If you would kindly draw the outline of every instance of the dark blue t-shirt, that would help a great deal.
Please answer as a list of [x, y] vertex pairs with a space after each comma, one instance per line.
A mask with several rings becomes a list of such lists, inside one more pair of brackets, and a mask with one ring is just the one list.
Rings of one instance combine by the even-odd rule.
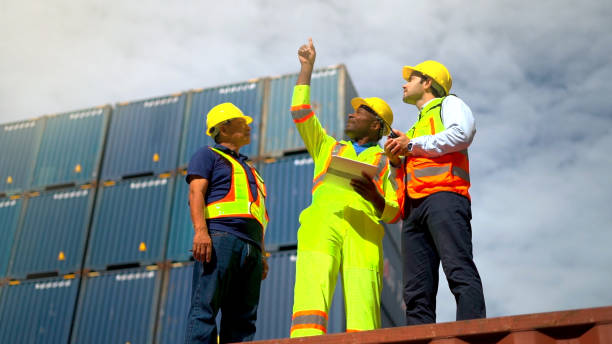
[[[207, 146], [201, 148], [192, 156], [187, 169], [186, 182], [190, 183], [194, 176], [199, 176], [208, 180], [208, 187], [205, 196], [205, 202], [208, 204], [219, 200], [226, 196], [230, 189], [232, 177], [232, 167], [231, 163], [212, 150]], [[263, 233], [261, 226], [256, 220], [247, 218], [234, 217], [224, 218], [208, 219], [206, 220], [209, 231], [220, 231], [227, 232], [254, 243], [261, 248], [261, 244]], [[218, 144], [213, 147], [233, 157], [245, 168], [251, 192], [257, 198], [257, 185], [250, 166], [246, 163], [248, 157], [242, 154], [238, 154], [224, 146]]]

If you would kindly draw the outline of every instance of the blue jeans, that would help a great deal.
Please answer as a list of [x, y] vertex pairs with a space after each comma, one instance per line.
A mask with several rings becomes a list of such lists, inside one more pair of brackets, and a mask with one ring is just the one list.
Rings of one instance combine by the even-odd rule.
[[221, 343], [249, 341], [254, 337], [263, 265], [261, 251], [256, 245], [225, 232], [217, 231], [210, 231], [213, 249], [211, 262], [207, 263], [194, 262], [191, 305], [188, 317], [185, 343], [217, 343], [217, 328], [215, 320], [219, 310], [222, 310], [219, 337]]
[[402, 230], [402, 245], [404, 288], [404, 300], [406, 304], [406, 325], [434, 323], [436, 318], [436, 297], [438, 289], [438, 270], [441, 262], [451, 291], [456, 299], [457, 307], [456, 320], [462, 320], [486, 317], [485, 301], [480, 276], [474, 263], [472, 254], [471, 209], [469, 200], [464, 196], [451, 192], [439, 192], [421, 199], [407, 199], [406, 206], [407, 219], [404, 219]]

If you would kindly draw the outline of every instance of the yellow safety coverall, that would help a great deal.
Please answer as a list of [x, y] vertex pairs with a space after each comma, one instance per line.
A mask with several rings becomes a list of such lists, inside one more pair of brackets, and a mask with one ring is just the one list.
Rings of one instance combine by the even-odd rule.
[[[393, 178], [389, 177], [388, 161], [379, 145], [372, 146], [357, 155], [351, 142], [337, 140], [326, 134], [310, 106], [310, 86], [300, 84], [294, 88], [291, 111], [296, 126], [315, 164], [312, 199], [312, 204], [300, 214], [300, 227], [298, 231], [298, 247], [291, 337], [296, 337], [325, 334], [327, 330], [328, 311], [331, 304], [338, 272], [342, 275], [346, 310], [347, 332], [368, 330], [380, 328], [380, 297], [382, 286], [382, 241], [385, 229], [378, 221], [394, 222], [401, 218]], [[356, 192], [329, 185], [323, 181], [332, 155], [336, 155], [379, 166], [374, 181], [385, 200], [385, 208], [380, 217], [373, 205]]]

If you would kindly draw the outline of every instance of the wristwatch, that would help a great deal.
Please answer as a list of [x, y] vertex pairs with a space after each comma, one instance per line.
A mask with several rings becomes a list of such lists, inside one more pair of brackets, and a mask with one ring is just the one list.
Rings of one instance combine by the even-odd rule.
[[412, 152], [413, 147], [413, 143], [411, 142], [409, 142], [407, 146], [407, 150], [408, 152]]

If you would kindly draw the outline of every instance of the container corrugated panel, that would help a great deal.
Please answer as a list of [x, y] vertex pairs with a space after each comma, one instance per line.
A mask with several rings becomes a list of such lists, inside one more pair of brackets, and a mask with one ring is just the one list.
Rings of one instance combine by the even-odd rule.
[[381, 294], [381, 313], [384, 313], [388, 318], [389, 324], [383, 324], [389, 326], [382, 326], [385, 327], [401, 326], [405, 325], [405, 307], [403, 298], [402, 264], [400, 251], [396, 247], [392, 237], [389, 232], [389, 228], [385, 226], [385, 235], [383, 239], [383, 288]]
[[193, 263], [182, 266], [178, 266], [171, 268], [168, 272], [168, 279], [159, 312], [159, 319], [156, 337], [159, 344], [166, 343], [170, 344], [175, 343], [184, 343], [188, 312], [190, 307], [193, 267]]
[[65, 113], [48, 117], [46, 123], [38, 156], [32, 186], [37, 187], [72, 183], [78, 185], [90, 182], [95, 182], [98, 176], [107, 125], [110, 116], [111, 108], [107, 106]]
[[153, 343], [154, 330], [161, 279], [161, 271], [142, 268], [113, 271], [92, 276], [91, 273], [83, 279], [71, 341], [73, 343]]
[[[254, 339], [258, 340], [289, 337], [294, 295], [296, 250], [275, 252], [268, 258], [269, 272], [267, 279], [262, 282], [258, 312], [257, 326], [257, 332]], [[344, 299], [341, 280], [338, 278], [330, 310], [327, 333], [339, 333], [346, 331], [346, 320], [344, 306]]]
[[174, 195], [172, 205], [172, 209], [166, 257], [169, 261], [186, 261], [191, 259], [192, 255], [189, 251], [192, 247], [193, 237], [194, 232], [190, 215], [188, 200], [189, 185], [185, 181], [185, 175], [180, 175], [176, 177]]
[[268, 210], [270, 219], [265, 236], [266, 248], [272, 250], [277, 246], [297, 244], [297, 231], [299, 227], [299, 216], [302, 211], [311, 204], [311, 194], [314, 165], [313, 161], [309, 154], [299, 154], [279, 159], [275, 162], [260, 164], [262, 177], [265, 181], [267, 191], [266, 206]]
[[0, 279], [6, 275], [9, 262], [10, 256], [18, 226], [23, 203], [23, 199], [7, 198], [0, 198]]
[[71, 325], [72, 324], [79, 285], [79, 279], [52, 278], [23, 281], [19, 284], [4, 286], [0, 299], [0, 343], [65, 343], [69, 341]]
[[261, 125], [263, 97], [263, 81], [249, 81], [236, 84], [217, 87], [192, 92], [190, 95], [190, 108], [186, 118], [181, 151], [180, 167], [186, 167], [192, 155], [201, 147], [207, 145], [214, 145], [214, 141], [206, 134], [206, 116], [210, 109], [221, 103], [228, 102], [232, 103], [242, 110], [244, 114], [253, 118], [253, 121], [250, 125], [251, 129], [251, 143], [241, 149], [241, 153], [254, 159], [258, 154], [260, 141], [259, 137]]
[[99, 194], [96, 201], [96, 205], [86, 257], [85, 267], [90, 269], [101, 270], [111, 265], [117, 265], [137, 263], [146, 264], [159, 262], [164, 259], [171, 200], [174, 182], [174, 178], [154, 178], [139, 178], [122, 181], [110, 186], [101, 186], [98, 190]]
[[0, 126], [0, 194], [5, 193], [9, 194], [18, 193], [28, 189], [31, 184], [36, 157], [39, 149], [45, 120], [43, 118], [27, 121], [5, 124]]
[[93, 188], [84, 189], [80, 188], [68, 188], [54, 191], [42, 192], [39, 196], [28, 198], [25, 206], [23, 222], [16, 237], [8, 275], [17, 279], [25, 278], [29, 274], [53, 272], [60, 274], [75, 272], [81, 268], [95, 192]]
[[177, 166], [185, 106], [187, 98], [185, 94], [178, 94], [118, 105], [113, 112], [106, 144], [102, 168], [101, 179], [106, 180], [116, 180], [122, 177], [146, 174], [157, 174], [173, 170]]
[[[344, 126], [348, 113], [352, 111], [349, 103], [350, 99], [357, 96], [355, 89], [344, 66], [339, 66], [316, 70], [312, 75], [311, 86], [311, 104], [322, 125], [330, 136], [340, 139], [344, 137]], [[262, 156], [278, 156], [284, 152], [301, 149], [305, 147], [292, 119], [290, 109], [293, 89], [297, 80], [297, 73], [270, 79], [270, 91], [266, 99], [268, 111], [265, 116], [265, 124], [263, 132], [263, 143]]]
[[401, 252], [401, 236], [402, 220], [401, 220], [396, 223], [390, 224], [385, 223], [383, 224], [385, 228], [385, 235], [388, 236], [391, 241], [395, 247], [397, 251], [397, 252]]

